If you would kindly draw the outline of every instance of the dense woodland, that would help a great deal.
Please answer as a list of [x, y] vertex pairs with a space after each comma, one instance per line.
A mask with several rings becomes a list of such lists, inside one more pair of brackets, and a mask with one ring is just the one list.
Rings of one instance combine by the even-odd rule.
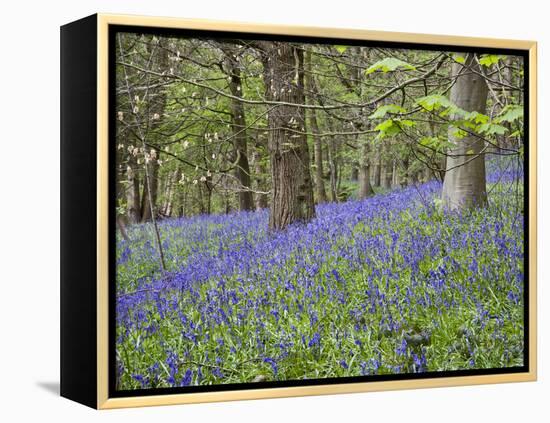
[[523, 257], [524, 58], [481, 51], [472, 52], [398, 49], [375, 45], [344, 45], [253, 39], [164, 37], [147, 34], [117, 33], [116, 40], [116, 109], [112, 111], [116, 124], [117, 242], [116, 259], [117, 389], [129, 389], [335, 377], [521, 366], [524, 362], [523, 297]]
[[523, 67], [522, 57], [496, 55], [264, 41], [161, 38], [147, 35], [119, 34], [117, 38], [117, 159], [118, 207], [129, 223], [146, 222], [152, 217], [187, 216], [202, 213], [226, 213], [235, 210], [271, 209], [270, 227], [280, 229], [295, 221], [307, 221], [315, 215], [314, 204], [369, 197], [376, 191], [405, 186], [435, 178], [445, 182], [442, 199], [451, 208], [486, 203], [484, 159], [486, 155], [522, 155]]

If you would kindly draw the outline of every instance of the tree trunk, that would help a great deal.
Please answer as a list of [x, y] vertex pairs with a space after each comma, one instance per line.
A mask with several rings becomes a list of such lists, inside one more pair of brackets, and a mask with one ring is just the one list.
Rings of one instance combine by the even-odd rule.
[[[449, 127], [449, 141], [453, 147], [449, 148], [448, 152], [442, 196], [444, 206], [451, 210], [458, 210], [473, 207], [484, 207], [487, 203], [485, 165], [484, 141], [475, 136], [456, 137], [454, 128]], [[479, 75], [468, 70], [468, 68], [480, 71], [474, 54], [470, 53], [465, 55], [465, 66], [458, 63], [453, 64], [453, 73], [456, 77], [456, 81], [450, 92], [450, 100], [460, 108], [468, 112], [475, 111], [485, 114], [488, 90], [485, 80]]]
[[351, 182], [357, 182], [359, 179], [359, 167], [354, 164], [352, 166], [350, 178]]
[[359, 171], [359, 191], [358, 196], [360, 199], [364, 199], [374, 194], [370, 179], [370, 164], [369, 160], [370, 150], [368, 143], [368, 141], [363, 140], [363, 144], [361, 147], [361, 161]]
[[[315, 216], [312, 184], [309, 166], [309, 153], [305, 134], [296, 131], [305, 132], [305, 110], [301, 108], [281, 105], [269, 111], [268, 117], [269, 135], [268, 146], [270, 157], [272, 181], [271, 207], [269, 225], [271, 229], [283, 229], [293, 222], [307, 222]], [[287, 42], [265, 42], [265, 53], [263, 57], [267, 97], [271, 100], [292, 103], [304, 104], [303, 73], [303, 51]]]
[[[244, 107], [242, 102], [232, 97], [231, 102], [231, 112], [233, 124], [233, 143], [236, 156], [236, 162], [235, 175], [241, 186], [238, 194], [240, 210], [252, 210], [254, 205], [252, 192], [249, 190], [251, 186], [250, 179], [250, 169], [248, 159], [246, 125]], [[234, 97], [242, 97], [242, 84], [241, 73], [235, 50], [227, 50], [225, 60], [230, 79], [229, 86], [231, 93]]]
[[[151, 219], [152, 215], [151, 214], [152, 209], [156, 214], [156, 207], [158, 188], [158, 164], [155, 159], [154, 161], [149, 162], [149, 178], [145, 177], [144, 179], [142, 195], [141, 208], [141, 224]], [[151, 185], [150, 190], [150, 194], [152, 205], [149, 202], [149, 182]]]
[[[315, 184], [317, 203], [321, 203], [326, 202], [327, 198], [324, 184], [323, 173], [323, 161], [321, 137], [313, 135], [314, 148], [315, 180]], [[311, 75], [311, 56], [310, 52], [306, 52], [306, 71], [305, 78], [306, 90], [310, 96], [317, 93], [315, 81], [313, 75]], [[319, 128], [317, 120], [316, 110], [312, 108], [309, 112], [309, 120], [311, 131], [315, 134], [319, 134]]]
[[399, 187], [400, 185], [400, 177], [398, 168], [397, 167], [396, 160], [395, 157], [392, 161], [392, 177], [391, 186], [394, 187]]
[[335, 150], [334, 145], [335, 141], [333, 137], [329, 138], [328, 152], [329, 166], [330, 174], [329, 172], [330, 177], [329, 182], [330, 182], [331, 202], [338, 202], [337, 181], [338, 176], [337, 173], [337, 167], [335, 161]]
[[382, 176], [382, 187], [386, 189], [390, 189], [392, 187], [393, 175], [393, 169], [391, 161], [387, 160], [384, 161]]
[[[266, 172], [265, 166], [262, 162], [261, 157], [260, 147], [257, 143], [255, 150], [252, 154], [252, 160], [254, 171], [254, 175], [255, 187], [257, 191], [265, 191], [265, 184], [263, 180], [263, 176]], [[256, 210], [260, 210], [268, 207], [268, 199], [267, 194], [263, 194], [258, 192], [259, 193], [255, 193], [254, 200]]]
[[363, 199], [373, 195], [374, 193], [372, 186], [370, 182], [370, 164], [366, 163], [361, 165], [359, 175], [360, 188], [359, 191], [359, 199]]
[[140, 222], [141, 215], [140, 198], [140, 184], [138, 176], [136, 173], [136, 167], [135, 158], [131, 155], [129, 156], [126, 175], [127, 179], [126, 199], [127, 205], [127, 215], [130, 223], [136, 223]]
[[375, 156], [375, 162], [374, 169], [373, 182], [374, 186], [379, 187], [381, 184], [381, 177], [382, 163], [380, 151], [377, 151], [376, 155]]
[[[144, 167], [148, 167], [149, 170], [145, 172], [141, 212], [141, 223], [157, 217], [157, 208], [159, 177], [158, 151], [153, 155], [153, 148], [148, 152], [151, 156], [149, 161], [144, 157]], [[161, 127], [163, 119], [166, 102], [166, 94], [161, 88], [157, 88], [148, 89], [148, 117], [149, 125], [147, 137], [149, 143], [156, 145], [162, 136], [154, 132]], [[161, 38], [158, 42], [158, 48], [153, 48], [147, 44], [147, 49], [153, 54], [155, 54], [159, 69], [166, 69], [168, 66], [168, 50], [165, 48], [167, 41]], [[143, 149], [149, 148], [145, 144], [145, 139], [143, 139]], [[149, 183], [150, 185], [150, 197], [149, 194]]]

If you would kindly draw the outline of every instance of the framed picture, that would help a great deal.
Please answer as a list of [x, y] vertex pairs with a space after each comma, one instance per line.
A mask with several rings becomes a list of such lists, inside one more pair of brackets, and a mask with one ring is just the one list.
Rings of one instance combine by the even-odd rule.
[[536, 42], [493, 39], [111, 15], [94, 15], [61, 27], [61, 395], [94, 408], [109, 408], [536, 380]]

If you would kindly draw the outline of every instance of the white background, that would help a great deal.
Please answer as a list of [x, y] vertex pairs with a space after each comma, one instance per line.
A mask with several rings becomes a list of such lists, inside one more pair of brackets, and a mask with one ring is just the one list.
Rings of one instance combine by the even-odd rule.
[[[73, 1], [69, 2], [10, 0], [2, 2], [0, 32], [0, 105], [1, 113], [0, 138], [0, 214], [1, 283], [0, 294], [0, 417], [4, 422], [37, 420], [86, 422], [91, 421], [222, 422], [367, 421], [436, 422], [495, 421], [499, 422], [550, 421], [550, 388], [548, 359], [549, 322], [548, 253], [549, 228], [543, 217], [550, 212], [548, 202], [549, 175], [544, 166], [548, 164], [548, 121], [550, 101], [546, 76], [550, 71], [550, 25], [543, 0], [504, 1], [460, 0], [455, 2], [395, 0], [334, 0], [305, 2], [297, 0], [255, 1], [233, 0], [171, 1], [163, 0]], [[530, 383], [314, 397], [95, 412], [57, 396], [59, 365], [59, 36], [59, 25], [96, 12], [104, 12], [215, 19], [282, 24], [290, 24], [504, 38], [533, 39], [539, 41], [539, 249], [539, 382]]]

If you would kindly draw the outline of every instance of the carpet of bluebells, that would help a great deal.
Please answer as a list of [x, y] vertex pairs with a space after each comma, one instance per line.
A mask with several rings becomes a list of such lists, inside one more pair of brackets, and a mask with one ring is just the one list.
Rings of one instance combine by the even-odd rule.
[[317, 205], [317, 218], [307, 224], [297, 224], [277, 233], [268, 231], [268, 210], [169, 219], [159, 222], [168, 271], [162, 274], [150, 224], [129, 226], [130, 243], [117, 239], [116, 348], [117, 390], [266, 381], [523, 366], [523, 261], [523, 205], [522, 174], [493, 166], [488, 176], [489, 208], [460, 213], [442, 212], [439, 199], [442, 185], [436, 181], [379, 194], [366, 200]]

